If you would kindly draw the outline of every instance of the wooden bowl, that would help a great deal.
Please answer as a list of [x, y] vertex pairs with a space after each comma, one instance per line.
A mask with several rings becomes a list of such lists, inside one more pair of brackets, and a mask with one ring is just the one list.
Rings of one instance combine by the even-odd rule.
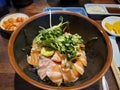
[[33, 72], [31, 67], [27, 62], [27, 55], [30, 51], [31, 49], [31, 45], [33, 40], [38, 33], [39, 29], [40, 30], [39, 26], [46, 27], [44, 28], [49, 28], [49, 14], [47, 13], [43, 13], [36, 15], [32, 17], [28, 20], [20, 27], [14, 32], [13, 33], [9, 41], [8, 50], [10, 61], [16, 72], [25, 80], [35, 86], [44, 89], [59, 89], [57, 90], [65, 89], [63, 90], [72, 89], [82, 89], [87, 87], [93, 84], [99, 80], [101, 79], [101, 78], [106, 72], [110, 66], [112, 58], [112, 50], [110, 41], [107, 34], [106, 33], [101, 27], [99, 24], [98, 24], [93, 20], [89, 18], [75, 13], [64, 11], [55, 11], [57, 12], [52, 12], [52, 25], [55, 25], [59, 23], [59, 18], [61, 15], [64, 19], [64, 21], [69, 21], [70, 23], [69, 30], [70, 28], [70, 33], [77, 33], [81, 35], [85, 42], [89, 40], [90, 38], [94, 37], [98, 37], [98, 40], [91, 42], [87, 43], [86, 46], [86, 50], [85, 50], [87, 58], [88, 65], [87, 66], [85, 69], [85, 73], [79, 79], [73, 83], [68, 84], [59, 86], [54, 86], [54, 84], [50, 85], [49, 82], [47, 82], [40, 80], [37, 74], [36, 74], [34, 70]]

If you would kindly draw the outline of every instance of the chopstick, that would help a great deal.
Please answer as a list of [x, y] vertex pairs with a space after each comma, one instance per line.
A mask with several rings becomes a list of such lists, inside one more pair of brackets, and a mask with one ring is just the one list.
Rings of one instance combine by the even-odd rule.
[[119, 69], [116, 64], [113, 58], [111, 65], [112, 70], [114, 74], [116, 81], [118, 85], [119, 90], [120, 90], [120, 73]]

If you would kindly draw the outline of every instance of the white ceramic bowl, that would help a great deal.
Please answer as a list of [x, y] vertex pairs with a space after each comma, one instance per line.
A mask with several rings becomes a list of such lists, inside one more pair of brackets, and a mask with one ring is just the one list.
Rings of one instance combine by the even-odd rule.
[[[28, 19], [29, 17], [29, 16], [23, 13], [10, 13], [12, 14], [8, 14], [3, 17], [0, 22], [0, 27], [1, 35], [4, 37], [9, 38], [12, 33], [14, 30], [5, 29], [3, 26], [3, 23], [9, 19], [11, 18], [15, 20], [19, 17], [25, 18], [25, 20], [21, 23], [15, 27], [18, 28], [23, 22], [24, 24], [24, 21]], [[10, 22], [9, 24], [11, 24]], [[16, 30], [16, 29], [15, 28], [15, 30]]]
[[111, 31], [106, 28], [105, 23], [108, 23], [113, 24], [115, 22], [120, 21], [120, 17], [116, 16], [111, 16], [107, 17], [103, 19], [101, 25], [102, 23], [102, 27], [103, 27], [105, 31], [114, 36], [120, 37], [120, 34], [116, 34], [113, 30]]
[[13, 14], [8, 14], [4, 17], [3, 17], [0, 22], [0, 26], [3, 30], [5, 28], [2, 26], [3, 22], [9, 19], [10, 18], [17, 19], [15, 18], [20, 17], [29, 18], [29, 16], [23, 13], [11, 13]]

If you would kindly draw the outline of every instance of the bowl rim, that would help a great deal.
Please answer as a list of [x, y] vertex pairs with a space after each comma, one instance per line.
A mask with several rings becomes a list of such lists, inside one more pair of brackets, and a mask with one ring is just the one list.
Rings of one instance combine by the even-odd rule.
[[77, 85], [69, 87], [62, 87], [64, 88], [58, 87], [50, 86], [40, 83], [39, 82], [32, 79], [23, 72], [22, 71], [17, 64], [14, 57], [13, 46], [15, 39], [18, 34], [23, 27], [30, 22], [42, 16], [50, 14], [46, 12], [45, 12], [37, 14], [31, 17], [30, 18], [30, 19], [24, 22], [25, 23], [20, 26], [22, 27], [18, 27], [17, 30], [15, 30], [10, 38], [8, 45], [8, 53], [10, 61], [10, 62], [15, 70], [18, 74], [22, 78], [26, 81], [35, 86], [39, 88], [48, 89], [55, 89], [62, 90], [60, 89], [64, 90], [62, 89], [66, 90], [69, 89], [67, 90], [72, 89], [82, 89], [87, 87], [93, 84], [98, 81], [98, 80], [102, 78], [102, 76], [106, 73], [109, 68], [111, 64], [112, 58], [112, 50], [111, 43], [107, 34], [99, 24], [93, 20], [87, 17], [73, 12], [63, 11], [52, 11], [52, 14], [70, 14], [75, 16], [84, 18], [85, 19], [95, 25], [101, 33], [103, 36], [106, 42], [108, 49], [109, 47], [108, 51], [107, 60], [103, 68], [102, 69], [96, 76], [89, 80], [85, 82], [80, 84], [81, 85]]

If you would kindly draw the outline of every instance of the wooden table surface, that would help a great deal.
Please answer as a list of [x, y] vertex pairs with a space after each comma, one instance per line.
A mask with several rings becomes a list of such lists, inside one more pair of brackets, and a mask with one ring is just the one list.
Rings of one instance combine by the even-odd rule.
[[[33, 86], [26, 82], [17, 75], [11, 65], [9, 61], [8, 54], [8, 46], [7, 48], [9, 40], [5, 38], [0, 35], [0, 90], [41, 90], [39, 89], [38, 88]], [[23, 12], [29, 14], [29, 15], [33, 15], [37, 13], [42, 12], [42, 9], [46, 7], [56, 6], [58, 5], [57, 0], [47, 0], [49, 1], [45, 0], [34, 0], [35, 2], [31, 5], [26, 7], [19, 10], [19, 12]], [[105, 75], [108, 82], [108, 83], [110, 90], [118, 90], [118, 87], [112, 71], [110, 67], [109, 69]], [[114, 4], [117, 3], [113, 0], [91, 0], [91, 1], [89, 0], [81, 0], [82, 4], [79, 5], [83, 6], [84, 4], [85, 3], [89, 2], [92, 3], [97, 3], [106, 4], [106, 3], [110, 4]], [[91, 86], [83, 90], [102, 90], [101, 80], [98, 81], [98, 82]], [[117, 38], [117, 41], [120, 49], [120, 38]], [[11, 12], [14, 12], [15, 9], [11, 8], [13, 9], [10, 9]], [[100, 23], [101, 20], [96, 21], [99, 23]], [[32, 11], [33, 9], [34, 7], [34, 11]], [[37, 3], [36, 3], [37, 1], [39, 2]], [[84, 1], [88, 1], [86, 2]]]

